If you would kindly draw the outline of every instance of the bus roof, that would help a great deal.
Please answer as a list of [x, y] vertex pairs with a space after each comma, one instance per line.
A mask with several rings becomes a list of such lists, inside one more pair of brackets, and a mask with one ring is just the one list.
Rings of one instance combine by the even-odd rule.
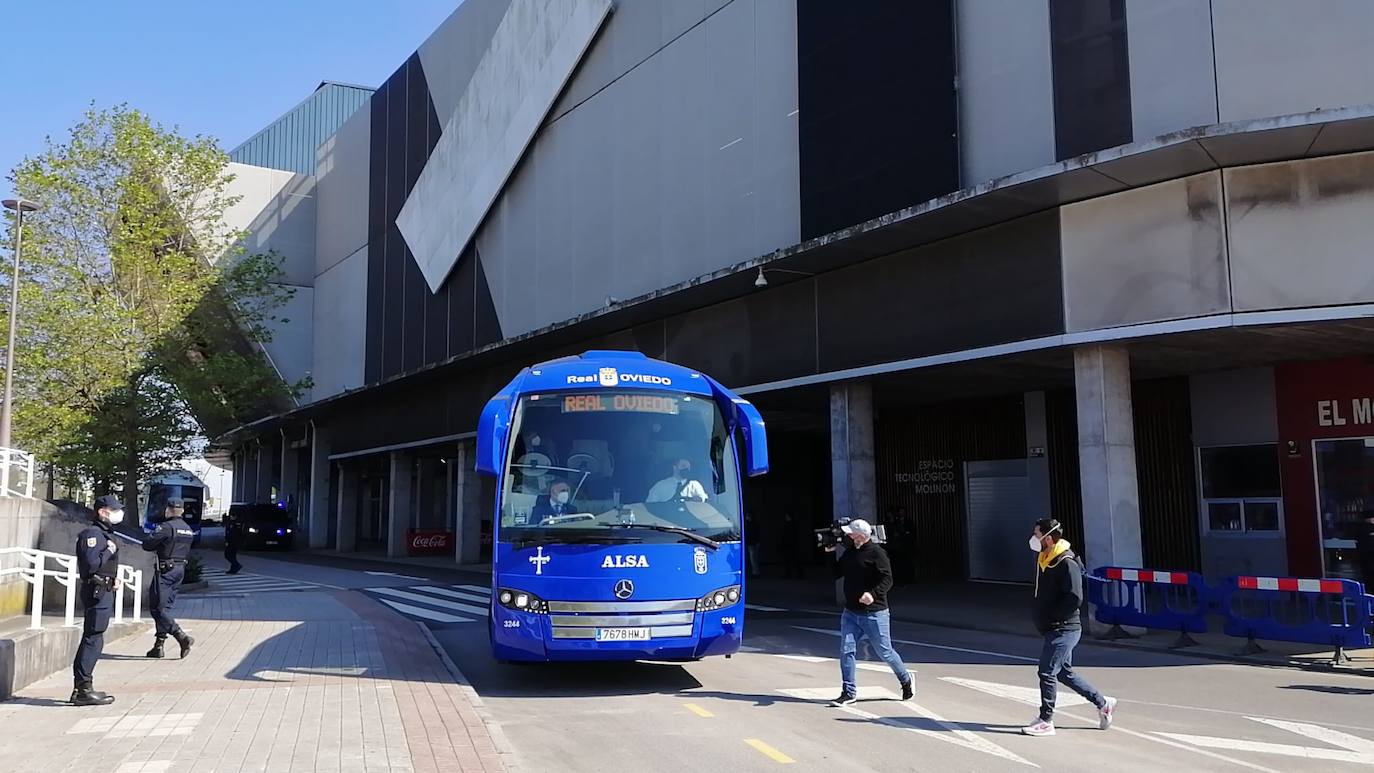
[[767, 446], [763, 419], [756, 408], [708, 376], [691, 369], [647, 357], [640, 352], [593, 350], [580, 355], [547, 361], [522, 370], [514, 379], [488, 401], [479, 418], [476, 469], [487, 474], [500, 474], [506, 436], [518, 397], [526, 394], [612, 388], [669, 391], [710, 397], [721, 410], [732, 431], [738, 427], [745, 435], [746, 469], [751, 476], [765, 473], [768, 468]]
[[670, 363], [649, 358], [639, 352], [594, 350], [580, 355], [556, 359], [537, 364], [523, 371], [503, 392], [510, 396], [532, 393], [586, 389], [616, 388], [666, 390], [710, 397], [714, 393], [710, 382], [697, 371]]

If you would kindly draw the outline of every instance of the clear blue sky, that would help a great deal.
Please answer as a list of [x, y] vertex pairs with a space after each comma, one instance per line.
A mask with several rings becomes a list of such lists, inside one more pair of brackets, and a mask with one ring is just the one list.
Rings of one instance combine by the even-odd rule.
[[92, 101], [99, 107], [128, 102], [166, 126], [178, 125], [185, 134], [211, 134], [228, 151], [307, 96], [324, 79], [377, 87], [461, 2], [457, 0], [10, 0], [0, 3], [0, 194], [10, 194], [9, 172], [22, 158], [42, 151], [45, 135], [60, 139]]

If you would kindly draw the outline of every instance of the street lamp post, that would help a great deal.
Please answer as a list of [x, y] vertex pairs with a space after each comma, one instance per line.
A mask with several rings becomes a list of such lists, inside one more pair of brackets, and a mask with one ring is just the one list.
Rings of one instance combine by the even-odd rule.
[[0, 204], [16, 213], [16, 220], [11, 287], [11, 299], [9, 313], [8, 342], [4, 387], [3, 406], [0, 410], [0, 449], [4, 449], [7, 472], [9, 451], [11, 447], [12, 399], [12, 383], [15, 364], [15, 344], [18, 314], [19, 286], [19, 272], [24, 212], [36, 211], [39, 207], [36, 203], [22, 198], [3, 200]]

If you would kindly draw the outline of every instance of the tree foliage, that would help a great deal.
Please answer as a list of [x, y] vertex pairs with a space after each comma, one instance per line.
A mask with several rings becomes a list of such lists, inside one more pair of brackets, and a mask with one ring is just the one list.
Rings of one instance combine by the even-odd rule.
[[218, 432], [261, 414], [265, 405], [276, 404], [304, 385], [283, 385], [253, 342], [267, 342], [273, 315], [291, 293], [280, 284], [280, 256], [243, 253], [243, 234], [226, 226], [225, 217], [235, 201], [226, 156], [209, 137], [186, 137], [155, 124], [138, 110], [124, 106], [89, 111], [62, 143], [49, 140], [44, 153], [21, 162], [11, 177], [21, 196], [40, 202], [43, 209], [25, 217], [16, 372], [15, 438], [18, 445], [70, 472], [101, 482], [124, 481], [128, 502], [140, 478], [189, 454], [203, 430]]

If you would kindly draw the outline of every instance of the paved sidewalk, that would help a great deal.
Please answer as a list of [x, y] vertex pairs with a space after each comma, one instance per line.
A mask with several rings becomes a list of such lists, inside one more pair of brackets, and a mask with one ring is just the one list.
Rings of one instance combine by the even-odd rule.
[[112, 706], [83, 708], [67, 705], [72, 676], [64, 671], [24, 689], [16, 699], [0, 705], [0, 769], [7, 771], [106, 771], [110, 773], [294, 771], [460, 773], [507, 770], [510, 751], [498, 729], [489, 725], [477, 695], [458, 678], [425, 630], [356, 593], [305, 591], [212, 598], [182, 597], [177, 606], [182, 625], [198, 640], [188, 659], [149, 660], [141, 655], [151, 646], [151, 633], [110, 643], [96, 671], [96, 687], [117, 696]]

